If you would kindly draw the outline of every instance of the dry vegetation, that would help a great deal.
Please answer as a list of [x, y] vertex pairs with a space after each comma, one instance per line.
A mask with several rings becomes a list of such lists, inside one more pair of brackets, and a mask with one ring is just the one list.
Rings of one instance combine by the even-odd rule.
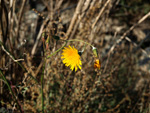
[[[150, 113], [150, 45], [149, 47], [150, 39], [150, 8], [150, 2], [146, 0], [142, 3], [142, 0], [124, 1], [126, 0], [44, 0], [0, 0], [0, 113], [5, 111], [6, 112], [14, 113], [19, 112], [32, 113], [44, 112], [49, 113], [53, 112], [60, 113], [67, 113], [71, 112], [75, 113], [94, 112], [98, 113], [100, 112], [111, 113], [115, 112], [122, 113]], [[62, 51], [58, 52], [49, 58], [46, 58], [64, 45], [63, 39], [69, 40], [74, 39], [82, 40], [91, 44], [97, 48], [100, 61], [101, 61], [101, 70], [94, 69], [94, 59], [91, 47], [87, 45], [81, 57], [82, 65], [82, 69], [75, 72], [71, 70], [62, 63], [61, 56]], [[84, 43], [80, 42], [68, 42], [67, 45], [73, 46], [81, 51], [84, 47]], [[55, 40], [60, 38], [62, 40]]]

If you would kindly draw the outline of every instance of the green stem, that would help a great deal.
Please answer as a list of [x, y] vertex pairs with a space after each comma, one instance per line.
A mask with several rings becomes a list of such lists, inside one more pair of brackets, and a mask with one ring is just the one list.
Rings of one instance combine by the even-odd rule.
[[66, 46], [67, 42], [67, 40], [64, 45], [53, 53], [46, 58], [49, 58], [54, 55]]
[[11, 88], [11, 87], [8, 82], [1, 70], [0, 71], [1, 76], [2, 74], [2, 78], [5, 82], [7, 86], [13, 97], [13, 98], [15, 101], [17, 105], [18, 106], [21, 113], [23, 112], [21, 109], [21, 107], [18, 102]]
[[92, 47], [95, 47], [89, 43], [85, 42], [82, 40], [74, 39], [70, 40], [66, 40], [60, 39], [66, 42], [65, 43], [61, 48], [60, 48], [46, 58], [49, 58], [54, 55], [66, 46], [67, 42], [75, 41], [82, 42]]
[[44, 96], [43, 91], [44, 85], [43, 87], [44, 74], [45, 67], [46, 61], [46, 59], [44, 59], [43, 69], [42, 70], [41, 83], [41, 94], [42, 106], [42, 113], [44, 113]]

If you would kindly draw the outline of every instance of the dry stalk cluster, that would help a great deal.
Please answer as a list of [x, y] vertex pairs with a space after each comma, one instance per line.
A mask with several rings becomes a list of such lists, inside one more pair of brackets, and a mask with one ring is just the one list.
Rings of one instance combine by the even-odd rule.
[[[120, 2], [120, 0], [71, 0], [11, 0], [0, 0], [0, 70], [5, 76], [17, 100], [18, 104], [13, 100], [11, 94], [7, 88], [6, 81], [2, 79], [2, 75], [0, 75], [0, 109], [5, 106], [5, 109], [10, 109], [14, 112], [19, 111], [19, 105], [20, 107], [20, 112], [44, 112], [48, 113], [54, 112], [58, 113], [59, 112], [103, 112], [107, 113], [116, 112], [120, 113], [125, 112], [134, 112], [138, 113], [143, 112], [147, 113], [150, 112], [150, 78], [147, 64], [144, 71], [139, 64], [144, 52], [145, 58], [149, 58], [149, 54], [145, 49], [141, 47], [145, 40], [138, 42], [134, 42], [130, 36], [131, 31], [149, 18], [150, 12], [143, 16], [140, 20], [135, 22], [129, 29], [124, 21], [122, 26], [119, 19], [111, 17], [111, 13], [117, 6]], [[53, 53], [63, 45], [63, 42], [59, 40], [54, 39], [59, 37], [61, 39], [80, 39], [93, 45], [98, 49], [99, 57], [102, 66], [100, 71], [94, 69], [93, 65], [94, 61], [90, 47], [87, 47], [81, 57], [82, 63], [82, 69], [76, 72], [69, 70], [69, 68], [64, 66], [61, 60], [61, 52], [59, 52], [50, 58], [46, 59], [46, 57]], [[84, 43], [74, 42], [70, 42], [66, 45], [74, 45], [78, 50], [82, 50]], [[44, 75], [43, 82], [43, 86], [40, 80], [42, 74]], [[41, 90], [43, 87], [43, 96]], [[41, 109], [43, 105], [45, 109]]]

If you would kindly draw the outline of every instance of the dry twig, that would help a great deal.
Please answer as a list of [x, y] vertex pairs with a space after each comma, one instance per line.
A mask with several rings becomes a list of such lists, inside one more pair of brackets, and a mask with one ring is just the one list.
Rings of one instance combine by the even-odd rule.
[[2, 50], [15, 62], [24, 61], [24, 59], [17, 59], [17, 60], [5, 49], [3, 45], [2, 46]]
[[36, 51], [36, 49], [40, 39], [42, 33], [45, 25], [47, 23], [48, 19], [46, 19], [44, 23], [43, 21], [43, 23], [38, 34], [36, 41], [32, 49], [31, 54], [32, 55], [34, 55]]
[[[125, 39], [130, 42], [133, 43], [132, 41], [130, 41], [132, 40], [125, 36], [129, 33], [129, 32], [133, 30], [136, 26], [140, 24], [150, 16], [150, 12], [148, 13], [144, 16], [134, 25], [130, 27], [131, 28], [127, 30], [116, 42], [111, 48], [108, 54], [112, 53], [116, 45], [120, 43], [123, 39]], [[141, 51], [145, 53], [147, 51], [143, 51], [143, 50]], [[134, 42], [134, 46], [136, 45]]]
[[80, 0], [76, 8], [76, 10], [74, 14], [68, 29], [67, 32], [66, 37], [67, 35], [66, 39], [68, 39], [71, 33], [76, 21], [77, 21], [77, 19], [82, 7], [84, 4], [85, 0]]
[[92, 30], [93, 29], [101, 16], [104, 11], [106, 7], [109, 3], [111, 0], [107, 0], [107, 2], [106, 2], [101, 10], [98, 15], [95, 21], [92, 26]]
[[19, 35], [19, 31], [21, 22], [21, 17], [22, 19], [23, 12], [25, 5], [25, 4], [27, 1], [28, 0], [23, 0], [23, 3], [22, 3], [19, 15], [17, 26], [16, 35], [17, 43], [19, 43], [19, 38], [18, 40]]

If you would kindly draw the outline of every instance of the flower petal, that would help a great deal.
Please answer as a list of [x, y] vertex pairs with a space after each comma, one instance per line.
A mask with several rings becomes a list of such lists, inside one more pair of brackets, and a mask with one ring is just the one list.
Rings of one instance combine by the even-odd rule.
[[80, 54], [79, 56], [78, 51], [76, 48], [72, 47], [69, 45], [70, 46], [66, 47], [62, 50], [63, 52], [61, 58], [63, 61], [62, 62], [68, 67], [69, 66], [71, 70], [74, 70], [74, 68], [76, 72], [78, 68], [81, 69], [81, 65], [82, 65], [80, 58]]

